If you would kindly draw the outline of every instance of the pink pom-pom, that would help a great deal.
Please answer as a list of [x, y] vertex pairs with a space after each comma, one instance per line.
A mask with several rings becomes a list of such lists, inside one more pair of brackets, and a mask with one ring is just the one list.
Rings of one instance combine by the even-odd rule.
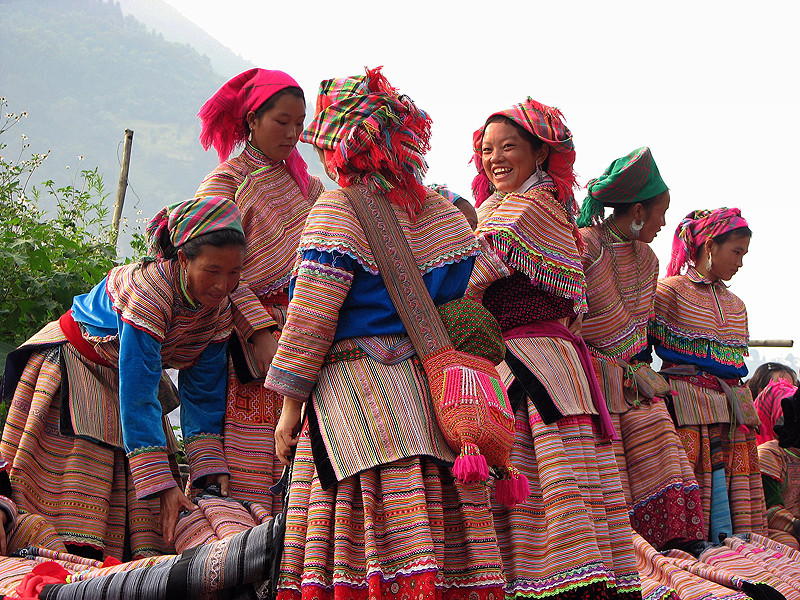
[[744, 424], [740, 424], [739, 427], [739, 429], [742, 433], [747, 434], [750, 432], [749, 428], [745, 425]]
[[495, 486], [495, 499], [504, 505], [510, 507], [525, 501], [530, 493], [529, 483], [527, 477], [523, 474], [517, 472], [509, 478], [505, 479], [500, 479]]
[[460, 455], [455, 460], [452, 471], [457, 480], [463, 483], [470, 483], [487, 480], [489, 476], [489, 471], [487, 462], [484, 456], [480, 454], [476, 446], [472, 444], [465, 444]]

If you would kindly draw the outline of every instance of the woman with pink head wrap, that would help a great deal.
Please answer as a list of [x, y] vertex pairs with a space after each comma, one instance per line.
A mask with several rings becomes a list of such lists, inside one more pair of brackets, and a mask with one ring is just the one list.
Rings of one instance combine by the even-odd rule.
[[[280, 508], [280, 497], [269, 493], [269, 488], [281, 475], [281, 466], [273, 456], [273, 431], [283, 399], [260, 385], [276, 350], [288, 300], [287, 288], [298, 242], [307, 215], [324, 188], [319, 179], [308, 174], [307, 166], [296, 147], [305, 120], [306, 106], [303, 91], [291, 76], [281, 71], [254, 68], [237, 75], [222, 86], [203, 106], [198, 114], [201, 124], [200, 141], [206, 149], [215, 148], [221, 162], [202, 182], [197, 194], [220, 196], [233, 200], [239, 207], [248, 244], [241, 284], [232, 296], [236, 329], [231, 341], [227, 408], [225, 420], [225, 453], [231, 472], [230, 489], [232, 498], [258, 502], [274, 514]], [[243, 149], [239, 155], [228, 158], [240, 145]]]
[[658, 282], [653, 317], [649, 326], [649, 335], [655, 350], [663, 362], [673, 390], [673, 414], [676, 427], [700, 486], [706, 534], [712, 543], [738, 532], [766, 533], [765, 506], [756, 456], [756, 432], [759, 422], [749, 389], [741, 380], [748, 372], [743, 360], [747, 352], [748, 330], [744, 303], [723, 284], [741, 268], [752, 233], [738, 208], [720, 208], [713, 210], [696, 210], [686, 216], [676, 230], [667, 277]]

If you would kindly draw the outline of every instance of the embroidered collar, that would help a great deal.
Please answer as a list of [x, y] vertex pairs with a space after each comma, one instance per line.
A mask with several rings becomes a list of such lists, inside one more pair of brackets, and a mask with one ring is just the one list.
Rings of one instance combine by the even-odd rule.
[[629, 237], [622, 233], [616, 224], [612, 217], [610, 217], [604, 221], [607, 226], [610, 233], [616, 242], [626, 243], [634, 241], [629, 238]]
[[686, 273], [687, 278], [694, 283], [700, 284], [711, 285], [718, 285], [724, 288], [730, 287], [720, 280], [712, 281], [704, 275], [699, 272], [694, 266], [689, 266]]
[[247, 141], [242, 153], [249, 162], [259, 167], [263, 167], [275, 165], [279, 161], [275, 161], [269, 158], [249, 141]]

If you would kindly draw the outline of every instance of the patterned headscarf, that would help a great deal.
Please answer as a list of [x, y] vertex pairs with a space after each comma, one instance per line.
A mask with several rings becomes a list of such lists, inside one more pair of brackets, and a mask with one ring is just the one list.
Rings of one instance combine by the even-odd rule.
[[185, 243], [198, 236], [220, 230], [231, 229], [244, 235], [240, 211], [233, 201], [217, 196], [211, 196], [187, 200], [164, 207], [146, 225], [146, 237], [151, 255], [157, 258], [163, 256], [163, 249], [160, 245], [161, 234], [166, 228], [170, 241], [175, 248], [179, 248]]
[[712, 210], [696, 210], [688, 214], [677, 227], [673, 242], [671, 260], [667, 268], [667, 276], [679, 275], [685, 265], [692, 263], [699, 248], [708, 240], [738, 228], [747, 227], [748, 223], [741, 215], [740, 209], [724, 207]]
[[403, 207], [413, 216], [422, 205], [426, 192], [421, 183], [428, 166], [423, 157], [429, 149], [431, 121], [429, 116], [415, 105], [408, 97], [400, 94], [380, 72], [382, 67], [366, 71], [366, 75], [321, 81], [314, 120], [302, 134], [301, 139], [323, 150], [327, 167], [337, 175], [338, 183], [345, 186], [358, 182], [365, 183], [371, 190], [383, 192], [392, 203]]
[[[577, 212], [573, 191], [577, 184], [576, 177], [573, 168], [575, 160], [575, 153], [572, 135], [564, 122], [563, 114], [557, 108], [546, 106], [529, 97], [526, 101], [506, 110], [494, 113], [486, 121], [497, 114], [507, 117], [547, 144], [551, 149], [547, 162], [547, 172], [555, 183], [558, 200], [574, 213]], [[478, 207], [490, 194], [490, 181], [482, 165], [481, 146], [486, 125], [474, 132], [473, 139], [474, 161], [478, 174], [473, 181], [472, 188]]]
[[578, 227], [586, 227], [602, 218], [605, 206], [615, 206], [640, 202], [654, 198], [668, 189], [661, 177], [657, 166], [648, 147], [642, 147], [612, 162], [600, 177], [590, 180], [587, 186], [588, 194], [581, 208], [581, 213], [577, 221]]
[[754, 402], [762, 425], [756, 438], [759, 445], [777, 437], [773, 429], [778, 420], [783, 414], [781, 402], [784, 398], [790, 397], [794, 395], [798, 388], [789, 381], [783, 378], [769, 381], [767, 385], [757, 397]]
[[[212, 146], [217, 150], [220, 162], [227, 160], [234, 148], [248, 139], [249, 129], [246, 123], [246, 115], [251, 111], [255, 111], [273, 95], [288, 87], [300, 87], [292, 77], [282, 71], [253, 68], [238, 75], [227, 82], [203, 105], [198, 114], [201, 121], [200, 141], [206, 151]], [[288, 171], [300, 188], [303, 195], [307, 196], [310, 179], [307, 165], [295, 147], [285, 162]]]

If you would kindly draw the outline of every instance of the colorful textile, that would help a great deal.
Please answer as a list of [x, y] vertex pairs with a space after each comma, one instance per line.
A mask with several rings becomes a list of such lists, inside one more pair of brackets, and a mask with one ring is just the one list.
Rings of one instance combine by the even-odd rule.
[[307, 193], [303, 194], [291, 177], [283, 164], [273, 162], [248, 143], [239, 156], [220, 165], [206, 177], [196, 193], [220, 195], [233, 200], [241, 212], [248, 245], [239, 287], [230, 295], [234, 305], [234, 321], [244, 349], [255, 331], [278, 325], [267, 307], [275, 301], [262, 304], [262, 299], [277, 295], [287, 287], [295, 257], [296, 249], [307, 216], [314, 203], [324, 189], [318, 178], [312, 178]]
[[[510, 119], [547, 144], [551, 151], [546, 162], [546, 172], [553, 179], [556, 189], [556, 197], [567, 209], [570, 215], [575, 214], [576, 208], [572, 190], [578, 185], [574, 171], [575, 151], [571, 133], [564, 122], [564, 117], [559, 109], [542, 104], [528, 97], [526, 101], [515, 105], [509, 109], [493, 113], [487, 120], [496, 115], [501, 115]], [[474, 163], [479, 172], [472, 185], [477, 207], [490, 195], [490, 185], [488, 177], [483, 168], [481, 154], [481, 148], [485, 125], [473, 133]]]
[[301, 433], [295, 457], [289, 502], [285, 546], [281, 567], [278, 598], [283, 600], [312, 597], [330, 599], [345, 594], [347, 598], [363, 599], [379, 597], [391, 600], [420, 596], [453, 600], [466, 597], [482, 600], [503, 597], [501, 567], [485, 487], [480, 484], [461, 485], [454, 481], [448, 469], [425, 457], [406, 458], [350, 477], [327, 490], [322, 487], [314, 462], [308, 430]]
[[668, 189], [661, 177], [657, 166], [648, 147], [642, 147], [611, 163], [600, 177], [590, 180], [587, 186], [588, 194], [581, 208], [581, 214], [577, 221], [578, 227], [588, 227], [593, 224], [598, 224], [604, 213], [604, 206], [616, 206], [640, 202], [654, 198]]
[[232, 201], [219, 196], [209, 196], [201, 198], [195, 198], [163, 207], [146, 225], [146, 235], [150, 252], [155, 257], [161, 257], [160, 239], [165, 229], [174, 248], [178, 248], [193, 238], [216, 231], [228, 229], [244, 234], [240, 211]]
[[366, 71], [366, 75], [324, 80], [320, 84], [314, 120], [302, 134], [301, 139], [325, 151], [325, 161], [328, 168], [338, 175], [337, 182], [343, 187], [362, 182], [371, 191], [384, 193], [391, 203], [402, 207], [412, 216], [422, 209], [426, 192], [421, 183], [428, 166], [423, 157], [429, 149], [431, 119], [425, 112], [418, 108], [408, 96], [402, 95], [389, 83], [379, 68]]
[[691, 267], [684, 275], [667, 277], [658, 282], [655, 299], [655, 318], [650, 324], [649, 334], [654, 340], [656, 353], [667, 361], [680, 364], [694, 364], [703, 370], [724, 378], [740, 377], [746, 374], [743, 357], [747, 355], [748, 330], [745, 304], [721, 282], [711, 282]]
[[770, 529], [777, 529], [794, 533], [795, 522], [800, 516], [800, 457], [796, 449], [786, 449], [780, 447], [777, 440], [773, 439], [758, 446], [758, 457], [762, 475], [769, 477], [778, 482], [780, 494], [779, 500], [780, 504], [773, 505], [767, 501], [768, 512], [767, 516]]
[[536, 286], [532, 284], [529, 277], [520, 271], [515, 271], [512, 275], [496, 281], [490, 285], [483, 295], [482, 301], [484, 306], [494, 315], [503, 332], [533, 322], [543, 320], [555, 320], [571, 317], [573, 313], [573, 301], [566, 298], [558, 298]]
[[181, 513], [175, 527], [175, 548], [177, 553], [223, 540], [269, 521], [272, 515], [271, 507], [266, 508], [257, 503], [242, 502], [232, 497], [222, 497], [204, 493], [192, 499], [199, 508], [193, 511]]
[[493, 503], [493, 514], [504, 567], [507, 598], [567, 597], [583, 588], [589, 590], [592, 598], [638, 598], [639, 581], [631, 545], [631, 531], [617, 466], [609, 443], [596, 443], [600, 436], [590, 416], [567, 416], [550, 425], [543, 422], [532, 400], [528, 398], [516, 413], [515, 438], [511, 460], [530, 482], [531, 492], [526, 501], [511, 508]]
[[667, 269], [667, 277], [679, 275], [685, 265], [693, 265], [700, 247], [708, 240], [733, 230], [748, 226], [747, 222], [742, 216], [739, 208], [722, 208], [711, 210], [695, 210], [688, 214], [677, 227], [673, 241], [671, 259]]
[[452, 203], [454, 203], [460, 200], [464, 200], [464, 198], [458, 194], [454, 192], [442, 184], [438, 184], [434, 183], [425, 187], [437, 193]]
[[580, 230], [586, 248], [581, 257], [586, 280], [588, 311], [582, 318], [581, 333], [593, 353], [607, 358], [628, 360], [647, 346], [647, 325], [654, 316], [654, 297], [656, 289], [658, 272], [658, 260], [649, 245], [633, 240], [623, 240], [606, 224]]
[[[578, 234], [567, 213], [550, 192], [543, 188], [522, 194], [493, 195], [478, 208], [479, 224], [475, 234], [489, 245], [491, 253], [512, 269], [519, 270], [529, 277], [531, 283], [556, 296], [573, 300], [573, 311], [577, 314], [587, 311], [585, 281], [577, 246]], [[473, 293], [481, 296], [485, 290], [472, 285]], [[484, 281], [487, 287], [493, 281]]]
[[[251, 111], [256, 112], [270, 97], [288, 87], [301, 88], [294, 79], [282, 71], [255, 68], [244, 72], [228, 81], [203, 105], [198, 114], [201, 121], [200, 141], [206, 151], [212, 146], [216, 149], [221, 163], [227, 159], [236, 146], [247, 141], [249, 134], [249, 127], [246, 120], [247, 114]], [[310, 183], [312, 179], [307, 170], [307, 166], [296, 147], [285, 161], [285, 167], [298, 186], [302, 194], [307, 197]]]
[[759, 394], [754, 401], [761, 422], [761, 426], [756, 438], [759, 445], [763, 444], [770, 440], [777, 438], [773, 429], [778, 420], [783, 414], [781, 403], [783, 399], [792, 396], [796, 393], [798, 388], [785, 379], [781, 378], [777, 380], [770, 380], [767, 385]]

